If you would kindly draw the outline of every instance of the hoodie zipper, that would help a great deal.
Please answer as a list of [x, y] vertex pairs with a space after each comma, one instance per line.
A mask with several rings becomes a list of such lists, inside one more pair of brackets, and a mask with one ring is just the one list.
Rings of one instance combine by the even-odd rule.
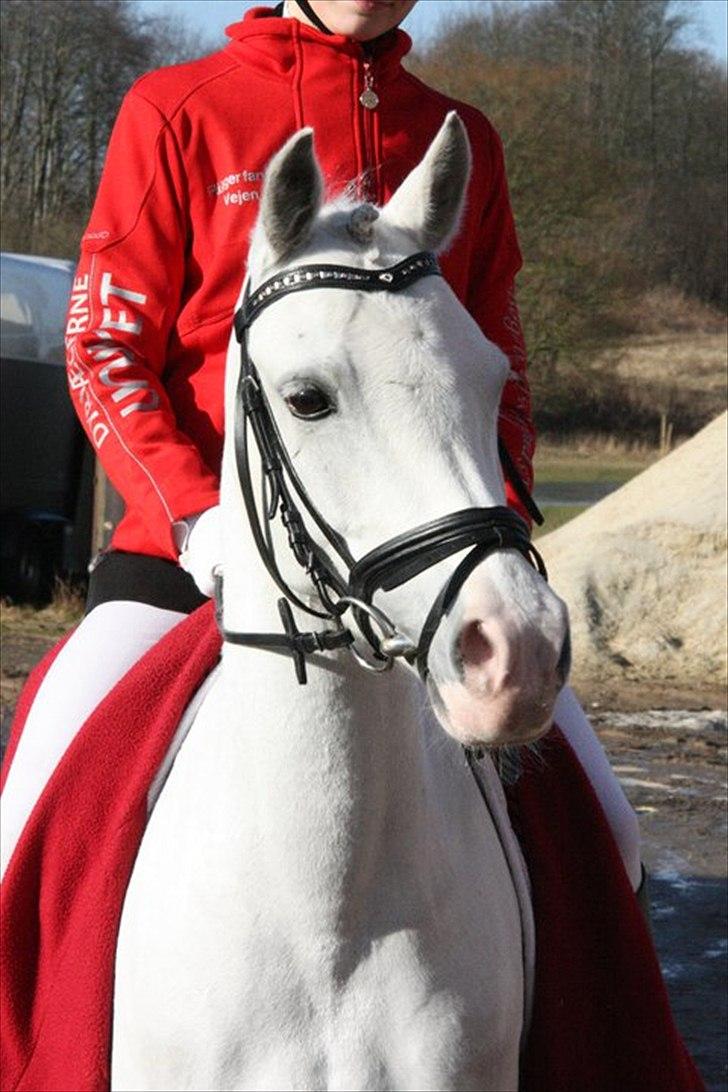
[[375, 109], [379, 104], [379, 99], [378, 95], [374, 89], [374, 77], [372, 65], [370, 60], [363, 61], [363, 89], [359, 97], [359, 102], [365, 109], [370, 110]]
[[374, 112], [379, 105], [380, 99], [375, 87], [375, 71], [371, 59], [364, 59], [361, 65], [360, 92], [358, 96], [361, 129], [363, 140], [362, 158], [363, 162], [363, 177], [360, 195], [363, 200], [376, 202], [378, 195], [378, 183], [376, 175], [376, 146], [374, 126]]

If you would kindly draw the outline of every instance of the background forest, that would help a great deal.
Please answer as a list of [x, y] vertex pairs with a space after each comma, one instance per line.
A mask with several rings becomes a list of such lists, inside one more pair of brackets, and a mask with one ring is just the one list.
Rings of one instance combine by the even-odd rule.
[[[423, 51], [410, 56], [409, 67], [427, 82], [484, 110], [502, 135], [525, 266], [519, 280], [519, 297], [530, 353], [537, 422], [542, 432], [560, 436], [588, 431], [653, 443], [670, 432], [690, 434], [721, 409], [724, 401], [726, 272], [726, 71], [706, 54], [685, 43], [691, 5], [672, 0], [553, 0], [528, 4], [507, 2], [456, 9]], [[204, 54], [209, 47], [177, 20], [143, 15], [132, 0], [4, 0], [2, 7], [2, 248], [9, 250], [74, 258], [98, 181], [110, 128], [125, 90], [142, 71]]]

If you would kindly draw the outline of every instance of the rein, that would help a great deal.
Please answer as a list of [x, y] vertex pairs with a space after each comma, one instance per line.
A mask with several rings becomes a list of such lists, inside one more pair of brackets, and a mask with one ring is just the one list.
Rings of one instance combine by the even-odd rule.
[[[426, 681], [428, 651], [442, 618], [447, 614], [464, 582], [478, 563], [496, 550], [517, 549], [546, 578], [544, 562], [531, 542], [527, 524], [518, 514], [506, 507], [469, 508], [436, 519], [389, 540], [355, 561], [342, 536], [325, 520], [312, 501], [291, 460], [248, 349], [248, 330], [261, 311], [286, 295], [321, 287], [371, 292], [399, 292], [425, 276], [442, 275], [434, 253], [420, 252], [382, 271], [327, 264], [299, 266], [269, 279], [252, 293], [248, 286], [234, 320], [235, 334], [242, 350], [234, 416], [234, 448], [238, 477], [251, 530], [261, 561], [283, 596], [278, 602], [284, 633], [250, 633], [227, 630], [222, 622], [222, 575], [216, 577], [217, 622], [224, 640], [233, 644], [285, 652], [293, 657], [298, 683], [306, 684], [306, 657], [347, 647], [364, 669], [379, 673], [390, 669], [399, 656], [415, 664], [422, 679]], [[377, 590], [391, 591], [445, 559], [466, 549], [470, 550], [450, 576], [429, 611], [417, 644], [413, 644], [372, 601]], [[310, 606], [288, 585], [277, 564], [270, 526], [277, 515], [286, 530], [289, 549], [311, 582], [319, 607]], [[543, 519], [502, 443], [498, 444], [505, 471], [529, 513], [540, 524]], [[250, 432], [254, 437], [261, 464], [263, 509], [260, 513], [252, 481], [249, 447]], [[298, 631], [290, 604], [312, 616], [333, 623], [334, 628], [307, 632]], [[354, 636], [341, 619], [349, 609], [370, 649], [372, 658], [364, 657], [354, 645]], [[300, 508], [308, 514], [328, 545], [325, 550], [311, 537]]]

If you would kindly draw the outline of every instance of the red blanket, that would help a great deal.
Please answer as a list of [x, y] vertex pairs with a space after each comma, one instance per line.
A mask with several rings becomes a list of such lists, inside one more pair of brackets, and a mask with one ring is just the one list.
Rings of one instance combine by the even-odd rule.
[[[146, 795], [189, 698], [218, 658], [219, 642], [210, 607], [204, 607], [178, 626], [128, 674], [86, 723], [53, 774], [22, 835], [2, 886], [1, 948], [2, 1090], [85, 1092], [108, 1090], [115, 945], [123, 898], [147, 817]], [[521, 1085], [524, 1092], [697, 1092], [704, 1087], [674, 1027], [654, 951], [610, 833], [589, 784], [564, 737], [555, 729], [547, 738], [541, 757], [509, 792], [509, 804], [529, 868], [533, 889], [537, 953], [534, 1014]], [[19, 705], [8, 754], [11, 762], [26, 713], [56, 650], [32, 674]]]

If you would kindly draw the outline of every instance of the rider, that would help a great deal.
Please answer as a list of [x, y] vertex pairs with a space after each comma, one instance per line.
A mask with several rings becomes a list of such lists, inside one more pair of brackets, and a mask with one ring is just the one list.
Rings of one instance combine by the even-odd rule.
[[[67, 325], [68, 374], [73, 401], [99, 459], [127, 504], [125, 514], [91, 576], [86, 617], [66, 643], [44, 679], [26, 723], [3, 793], [3, 867], [45, 782], [86, 717], [127, 670], [168, 631], [212, 593], [212, 571], [219, 558], [217, 510], [223, 423], [223, 374], [229, 331], [266, 163], [289, 135], [306, 124], [314, 127], [317, 154], [332, 193], [354, 184], [357, 197], [382, 205], [425, 152], [449, 109], [456, 108], [466, 125], [473, 149], [474, 170], [469, 199], [481, 202], [481, 238], [458, 238], [442, 260], [443, 273], [488, 337], [506, 352], [513, 368], [501, 401], [499, 432], [522, 478], [531, 486], [534, 437], [526, 375], [526, 356], [513, 289], [521, 259], [509, 204], [501, 142], [484, 115], [425, 86], [400, 65], [411, 41], [398, 26], [417, 0], [287, 0], [273, 8], [256, 8], [227, 30], [228, 47], [200, 60], [150, 73], [136, 82], [126, 97], [113, 131], [95, 206], [81, 248]], [[577, 700], [567, 687], [558, 700], [556, 719], [577, 753], [610, 822], [634, 888], [640, 883], [639, 836], [635, 817]], [[508, 504], [521, 506], [509, 483]]]

